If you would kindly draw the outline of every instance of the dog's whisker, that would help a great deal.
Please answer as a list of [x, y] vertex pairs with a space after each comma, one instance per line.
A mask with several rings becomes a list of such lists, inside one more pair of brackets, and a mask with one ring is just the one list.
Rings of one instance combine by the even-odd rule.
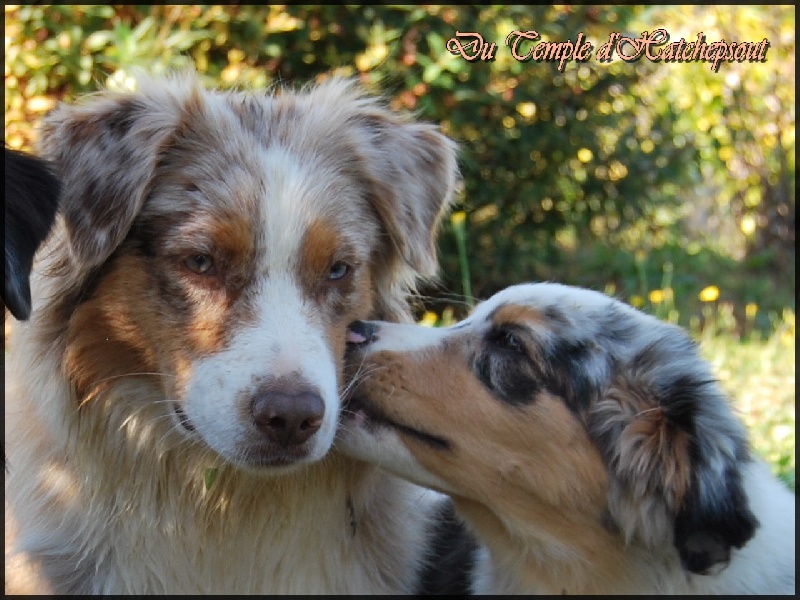
[[362, 363], [358, 368], [355, 374], [349, 380], [345, 387], [345, 391], [349, 391], [353, 387], [358, 385], [366, 379], [384, 368], [383, 366], [373, 365], [367, 370]]
[[355, 374], [348, 382], [340, 394], [341, 397], [346, 397], [354, 393], [369, 377], [382, 370], [386, 367], [375, 365], [371, 365], [369, 369], [363, 368], [363, 363], [361, 364]]
[[109, 376], [95, 381], [92, 386], [97, 386], [103, 383], [116, 380], [130, 377], [147, 376], [170, 377], [176, 379], [177, 375], [160, 372], [149, 372], [143, 371], [141, 372], [133, 372]]

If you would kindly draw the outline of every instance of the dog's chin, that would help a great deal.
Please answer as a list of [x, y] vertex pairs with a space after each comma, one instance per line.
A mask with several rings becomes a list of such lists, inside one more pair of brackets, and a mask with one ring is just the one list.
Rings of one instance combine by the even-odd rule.
[[410, 446], [423, 444], [438, 451], [446, 451], [451, 445], [449, 440], [411, 427], [397, 422], [388, 417], [367, 400], [363, 398], [353, 398], [348, 401], [342, 412], [339, 428], [337, 432], [336, 447], [346, 455], [379, 466], [383, 469], [417, 484], [445, 493], [452, 491], [447, 483], [421, 465], [410, 450]]
[[273, 447], [251, 446], [235, 458], [223, 457], [241, 470], [258, 474], [277, 475], [296, 472], [321, 459], [312, 456], [306, 451], [275, 451]]
[[387, 419], [381, 416], [375, 408], [364, 397], [351, 395], [344, 398], [340, 417], [339, 428], [337, 432], [337, 439], [351, 438], [355, 435], [365, 436], [369, 435], [380, 437], [381, 431], [385, 432], [394, 430], [392, 423]]
[[354, 395], [347, 398], [342, 410], [342, 415], [340, 421], [342, 428], [361, 431], [379, 437], [381, 429], [391, 431], [398, 435], [405, 436], [426, 444], [434, 448], [442, 450], [449, 449], [450, 443], [446, 438], [397, 421], [390, 417], [378, 408], [365, 397], [358, 395]]
[[386, 442], [395, 443], [399, 441], [396, 430], [387, 422], [378, 418], [374, 418], [374, 413], [369, 412], [362, 401], [351, 398], [347, 401], [342, 410], [336, 436], [336, 446], [346, 455], [372, 463], [380, 462], [383, 452], [387, 446]]
[[216, 452], [222, 459], [242, 470], [262, 474], [282, 474], [300, 470], [309, 464], [319, 461], [322, 457], [316, 455], [311, 444], [307, 443], [291, 449], [281, 447], [267, 441], [251, 443], [237, 451], [234, 455], [216, 448], [204, 438], [183, 409], [177, 402], [173, 402], [172, 416], [177, 429], [184, 435], [204, 444]]

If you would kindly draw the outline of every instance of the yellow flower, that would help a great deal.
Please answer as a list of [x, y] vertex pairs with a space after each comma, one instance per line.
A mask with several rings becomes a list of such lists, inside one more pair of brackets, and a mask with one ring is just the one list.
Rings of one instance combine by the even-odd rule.
[[593, 154], [590, 149], [586, 148], [582, 148], [577, 151], [577, 156], [580, 162], [587, 163], [591, 161], [593, 157]]
[[756, 316], [758, 309], [757, 303], [747, 303], [745, 309], [745, 314], [748, 319], [752, 319]]
[[419, 322], [420, 325], [429, 326], [435, 326], [438, 319], [437, 313], [430, 311], [426, 311]]
[[711, 285], [704, 288], [699, 294], [699, 299], [703, 302], [712, 302], [716, 301], [719, 297], [719, 289], [715, 286]]
[[644, 300], [641, 296], [637, 295], [633, 295], [630, 299], [630, 304], [635, 307], [640, 308], [644, 306]]
[[529, 102], [524, 102], [517, 105], [516, 109], [518, 113], [522, 116], [526, 118], [530, 118], [536, 115], [537, 108], [535, 103]]
[[664, 299], [665, 295], [663, 290], [657, 289], [651, 291], [648, 296], [649, 299], [652, 304], [657, 304], [661, 303]]
[[451, 216], [451, 221], [454, 226], [459, 226], [463, 224], [466, 218], [466, 215], [464, 211], [454, 212]]

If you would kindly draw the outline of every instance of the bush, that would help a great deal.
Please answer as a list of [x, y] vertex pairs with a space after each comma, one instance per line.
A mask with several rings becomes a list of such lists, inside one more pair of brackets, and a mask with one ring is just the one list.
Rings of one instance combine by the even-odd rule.
[[[416, 111], [423, 118], [436, 121], [462, 145], [461, 163], [464, 185], [456, 211], [463, 214], [461, 248], [449, 222], [439, 244], [444, 276], [440, 287], [432, 287], [424, 307], [442, 311], [456, 294], [484, 297], [507, 285], [525, 280], [552, 279], [609, 290], [627, 300], [659, 285], [666, 264], [680, 288], [681, 318], [698, 314], [697, 293], [710, 283], [719, 286], [742, 311], [749, 302], [762, 307], [757, 326], [769, 328], [768, 315], [794, 306], [794, 106], [794, 61], [793, 7], [745, 7], [718, 14], [710, 7], [645, 8], [641, 6], [437, 6], [19, 5], [6, 7], [6, 141], [15, 147], [33, 147], [38, 119], [58, 100], [70, 99], [108, 82], [122, 83], [134, 67], [159, 71], [192, 64], [214, 84], [264, 87], [274, 82], [301, 83], [338, 68], [389, 94], [395, 106]], [[614, 31], [639, 31], [668, 23], [693, 28], [702, 20], [708, 37], [772, 35], [769, 61], [762, 64], [726, 64], [713, 74], [706, 64], [666, 65], [648, 61], [570, 62], [561, 70], [554, 62], [516, 61], [504, 43], [508, 32], [537, 30], [548, 41], [575, 40], [579, 31], [597, 47]], [[448, 41], [458, 32], [476, 32], [497, 46], [494, 60], [472, 62], [448, 52]], [[782, 123], [777, 133], [769, 119]]]

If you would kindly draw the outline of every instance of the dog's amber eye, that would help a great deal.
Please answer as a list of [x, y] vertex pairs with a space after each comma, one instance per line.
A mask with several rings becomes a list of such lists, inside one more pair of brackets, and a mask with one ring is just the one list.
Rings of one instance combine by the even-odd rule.
[[209, 254], [196, 254], [187, 258], [184, 263], [187, 268], [194, 273], [204, 275], [212, 273], [214, 268], [214, 260]]
[[333, 264], [330, 269], [329, 276], [328, 275], [329, 280], [339, 280], [343, 278], [348, 274], [350, 270], [350, 266], [344, 262], [340, 261]]

